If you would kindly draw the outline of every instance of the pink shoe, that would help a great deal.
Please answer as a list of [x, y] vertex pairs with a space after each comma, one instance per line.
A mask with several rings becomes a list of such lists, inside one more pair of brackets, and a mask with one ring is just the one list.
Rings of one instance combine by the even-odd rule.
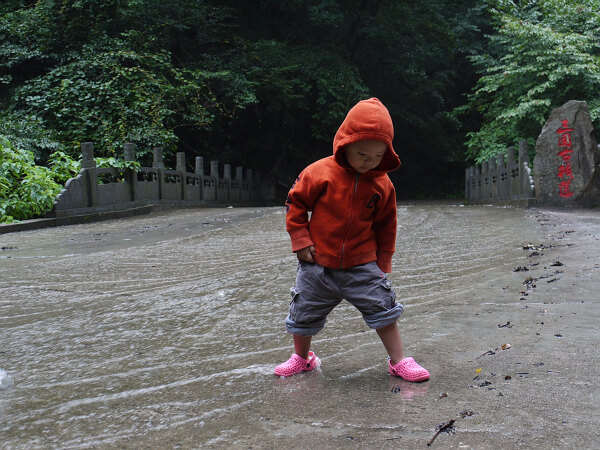
[[403, 359], [394, 366], [393, 367], [390, 360], [388, 361], [389, 367], [389, 371], [391, 375], [398, 376], [408, 381], [415, 382], [428, 380], [430, 376], [429, 372], [414, 361], [413, 357], [408, 357]]
[[294, 353], [286, 362], [277, 366], [274, 371], [276, 375], [285, 377], [297, 374], [306, 371], [311, 371], [319, 366], [321, 361], [312, 351], [310, 351], [307, 360]]

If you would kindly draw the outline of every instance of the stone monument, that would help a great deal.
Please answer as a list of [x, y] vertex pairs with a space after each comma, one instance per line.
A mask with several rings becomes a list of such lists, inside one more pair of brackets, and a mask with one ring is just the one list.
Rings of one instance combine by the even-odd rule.
[[594, 133], [587, 102], [571, 100], [562, 106], [554, 110], [546, 122], [536, 142], [536, 155], [533, 163], [536, 196], [539, 204], [549, 206], [580, 207], [592, 207], [600, 204], [600, 153]]

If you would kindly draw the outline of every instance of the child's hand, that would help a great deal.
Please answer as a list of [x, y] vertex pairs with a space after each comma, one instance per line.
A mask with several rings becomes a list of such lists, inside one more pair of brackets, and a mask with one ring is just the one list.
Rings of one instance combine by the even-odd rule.
[[297, 251], [296, 253], [299, 260], [302, 261], [309, 263], [313, 263], [315, 262], [313, 257], [315, 254], [315, 247], [313, 246], [310, 246]]

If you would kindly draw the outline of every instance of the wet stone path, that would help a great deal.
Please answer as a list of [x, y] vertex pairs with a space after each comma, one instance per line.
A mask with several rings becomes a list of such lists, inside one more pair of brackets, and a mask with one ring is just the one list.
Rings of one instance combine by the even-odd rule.
[[178, 210], [134, 218], [0, 235], [0, 448], [307, 448], [312, 446], [343, 448], [437, 447], [442, 448], [594, 448], [600, 427], [599, 338], [596, 331], [600, 310], [600, 211], [556, 212], [485, 206], [469, 206], [447, 203], [400, 203], [397, 249], [391, 281], [406, 310], [399, 323], [407, 352], [432, 372], [432, 380], [416, 385], [388, 376], [385, 349], [354, 308], [345, 302], [330, 315], [326, 329], [314, 339], [314, 349], [323, 361], [321, 370], [286, 379], [273, 376], [273, 367], [290, 356], [292, 341], [283, 328], [296, 268], [285, 227], [283, 207]]

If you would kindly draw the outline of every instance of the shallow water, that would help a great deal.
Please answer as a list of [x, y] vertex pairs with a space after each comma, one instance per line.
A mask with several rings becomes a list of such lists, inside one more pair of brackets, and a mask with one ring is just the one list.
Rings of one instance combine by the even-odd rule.
[[[384, 348], [351, 306], [343, 303], [331, 315], [325, 330], [314, 339], [314, 348], [324, 361], [320, 371], [289, 379], [273, 377], [273, 367], [291, 355], [291, 341], [283, 328], [296, 268], [285, 227], [283, 207], [180, 210], [134, 218], [0, 235], [0, 367], [11, 376], [14, 384], [0, 390], [0, 446], [14, 448], [51, 447], [173, 447], [232, 446], [272, 442], [261, 438], [261, 432], [284, 438], [314, 431], [349, 442], [348, 429], [410, 432], [396, 419], [418, 415], [425, 407], [415, 399], [428, 395], [429, 384], [412, 385], [387, 376]], [[417, 354], [430, 365], [426, 355], [450, 335], [459, 335], [478, 320], [453, 317], [454, 307], [495, 300], [475, 297], [509, 273], [523, 257], [523, 245], [543, 237], [540, 223], [523, 210], [495, 207], [470, 207], [447, 203], [399, 204], [399, 230], [392, 279], [398, 298], [406, 307], [400, 322], [407, 354]], [[455, 352], [464, 350], [456, 343]], [[389, 393], [396, 386], [399, 394]]]

